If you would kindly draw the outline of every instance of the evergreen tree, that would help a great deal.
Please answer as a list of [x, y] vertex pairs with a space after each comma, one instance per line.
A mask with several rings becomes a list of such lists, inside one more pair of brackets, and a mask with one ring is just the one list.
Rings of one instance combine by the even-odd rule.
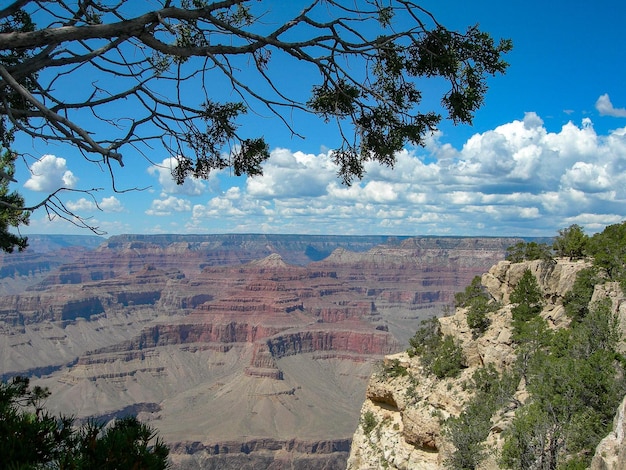
[[514, 334], [518, 335], [524, 329], [524, 324], [532, 319], [541, 312], [543, 305], [542, 293], [535, 277], [529, 269], [526, 269], [515, 288], [511, 293], [510, 298], [511, 303], [516, 304], [511, 310], [512, 314]]
[[593, 257], [594, 265], [604, 270], [609, 278], [609, 280], [621, 282], [622, 289], [626, 291], [626, 221], [619, 224], [610, 225], [605, 228], [603, 232], [594, 235], [589, 242], [589, 254]]
[[582, 259], [586, 254], [587, 246], [589, 238], [584, 233], [583, 229], [575, 223], [566, 229], [559, 230], [559, 234], [556, 238], [553, 244], [553, 248], [557, 255], [563, 257], [568, 257], [571, 259]]
[[11, 227], [16, 228], [23, 225], [28, 225], [30, 212], [19, 209], [24, 206], [24, 198], [15, 191], [9, 191], [9, 184], [14, 181], [13, 176], [15, 170], [14, 163], [17, 155], [9, 150], [7, 150], [0, 155], [0, 250], [10, 253], [16, 248], [21, 252], [27, 245], [27, 238], [15, 234], [8, 231]]
[[76, 428], [73, 418], [52, 416], [44, 407], [44, 401], [50, 394], [48, 390], [40, 387], [30, 387], [29, 380], [23, 377], [16, 377], [7, 383], [0, 383], [0, 458], [7, 469], [31, 469], [50, 468], [62, 470], [160, 470], [168, 468], [168, 449], [149, 426], [139, 422], [135, 417], [127, 417], [117, 421], [111, 426], [105, 429], [102, 423], [91, 422]]

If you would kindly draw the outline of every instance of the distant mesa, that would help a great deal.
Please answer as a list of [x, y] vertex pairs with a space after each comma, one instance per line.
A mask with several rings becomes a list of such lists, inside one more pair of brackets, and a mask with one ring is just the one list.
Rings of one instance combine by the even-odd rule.
[[273, 253], [268, 256], [262, 259], [253, 261], [249, 264], [252, 266], [266, 268], [286, 268], [289, 266], [284, 261], [280, 255], [276, 253]]

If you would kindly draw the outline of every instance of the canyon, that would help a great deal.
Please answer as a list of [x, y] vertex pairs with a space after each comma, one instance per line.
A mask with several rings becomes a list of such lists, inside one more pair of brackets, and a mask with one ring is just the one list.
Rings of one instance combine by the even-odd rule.
[[372, 369], [383, 357], [403, 350], [423, 319], [446, 312], [454, 302], [454, 295], [504, 257], [507, 248], [521, 240], [516, 238], [399, 237], [320, 236], [238, 234], [229, 235], [125, 235], [102, 239], [31, 239], [31, 247], [23, 253], [2, 256], [0, 290], [0, 375], [4, 379], [25, 374], [52, 392], [47, 405], [54, 412], [74, 415], [79, 421], [93, 418], [106, 420], [132, 413], [154, 427], [170, 447], [173, 466], [184, 469], [233, 468], [344, 468]]

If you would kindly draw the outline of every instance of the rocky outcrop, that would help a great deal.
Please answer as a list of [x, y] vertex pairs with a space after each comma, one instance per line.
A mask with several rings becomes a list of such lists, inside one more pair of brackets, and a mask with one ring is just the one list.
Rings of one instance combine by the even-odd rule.
[[[333, 328], [324, 330], [316, 329], [277, 335], [267, 340], [267, 346], [271, 355], [277, 358], [298, 354], [331, 351], [339, 351], [366, 355], [373, 353], [377, 355], [388, 354], [398, 349], [399, 345], [386, 331], [358, 331], [361, 327], [355, 326], [356, 331], [352, 330], [338, 330]], [[342, 325], [343, 329], [347, 325]]]
[[[387, 356], [382, 366], [370, 378], [361, 412], [360, 423], [354, 435], [348, 465], [348, 470], [362, 470], [375, 468], [441, 470], [446, 469], [445, 461], [454, 450], [442, 432], [442, 424], [449, 416], [458, 416], [471, 396], [466, 386], [476, 369], [492, 363], [499, 371], [513, 364], [516, 355], [511, 338], [511, 306], [508, 302], [510, 294], [525, 270], [530, 269], [537, 279], [545, 299], [545, 306], [541, 314], [551, 328], [560, 328], [568, 323], [562, 304], [563, 295], [572, 288], [577, 272], [587, 266], [586, 262], [561, 259], [548, 263], [540, 261], [521, 263], [499, 262], [481, 277], [492, 297], [503, 304], [498, 311], [488, 314], [491, 324], [485, 333], [475, 338], [467, 324], [466, 309], [457, 309], [453, 315], [438, 319], [442, 333], [453, 336], [463, 349], [465, 361], [464, 368], [457, 378], [438, 379], [425, 372], [418, 357], [410, 357], [405, 353]], [[626, 401], [616, 418], [613, 433], [604, 440], [598, 449], [592, 468], [598, 470], [626, 468], [623, 417]], [[480, 469], [498, 469], [495, 453], [501, 444], [501, 434], [507, 427], [513, 415], [510, 410], [503, 410], [491, 420], [494, 424], [487, 439], [488, 447], [492, 452]], [[626, 301], [615, 282], [596, 287], [593, 299], [610, 297], [615, 311], [623, 318]], [[526, 393], [522, 382], [516, 396], [516, 403], [524, 402]], [[405, 369], [405, 374], [389, 375], [391, 365]]]

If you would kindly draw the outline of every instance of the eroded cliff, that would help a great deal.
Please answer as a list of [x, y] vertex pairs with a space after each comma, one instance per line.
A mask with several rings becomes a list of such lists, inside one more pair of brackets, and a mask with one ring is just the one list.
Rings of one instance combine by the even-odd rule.
[[[590, 265], [586, 262], [560, 259], [555, 262], [536, 261], [520, 263], [500, 262], [482, 276], [482, 283], [493, 300], [500, 302], [498, 310], [487, 314], [490, 324], [481, 335], [474, 334], [468, 325], [467, 308], [457, 308], [453, 314], [438, 319], [442, 335], [451, 335], [462, 349], [463, 359], [462, 369], [457, 376], [438, 378], [424, 366], [423, 360], [418, 356], [413, 357], [405, 352], [387, 356], [369, 381], [358, 427], [354, 435], [348, 465], [349, 470], [377, 469], [381, 468], [438, 470], [450, 467], [450, 459], [455, 449], [443, 426], [449, 417], [458, 417], [467, 407], [476, 391], [469, 387], [477, 370], [486, 370], [490, 364], [498, 371], [508, 370], [516, 362], [517, 352], [513, 336], [510, 296], [526, 270], [530, 270], [537, 281], [543, 295], [543, 308], [540, 314], [546, 321], [549, 329], [554, 330], [567, 326], [571, 320], [564, 314], [563, 297], [572, 287], [579, 271]], [[511, 424], [516, 409], [524, 404], [529, 396], [522, 379], [507, 401], [492, 414], [483, 448], [488, 450], [477, 468], [490, 470], [500, 468], [499, 454], [503, 444], [503, 433]], [[614, 470], [626, 468], [623, 415], [623, 403], [615, 420], [614, 431], [601, 442], [592, 464], [593, 469]], [[609, 297], [612, 310], [620, 320], [621, 330], [626, 331], [626, 301], [617, 283], [596, 284], [592, 302]]]

